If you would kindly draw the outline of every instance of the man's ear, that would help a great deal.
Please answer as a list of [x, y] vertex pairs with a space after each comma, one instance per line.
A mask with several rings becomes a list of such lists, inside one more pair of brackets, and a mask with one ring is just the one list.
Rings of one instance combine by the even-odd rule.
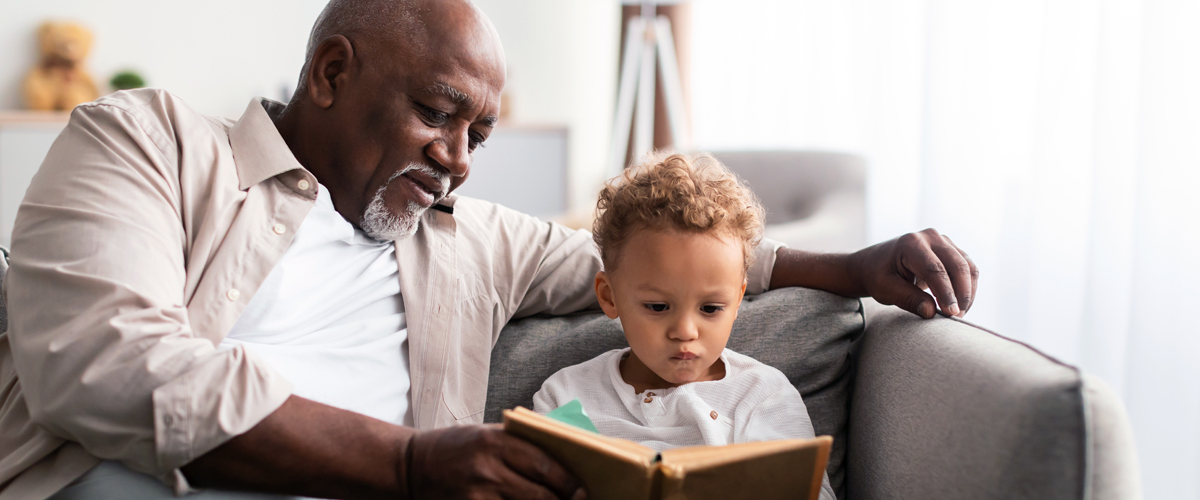
[[307, 91], [312, 102], [322, 108], [328, 108], [332, 106], [338, 91], [349, 79], [348, 70], [355, 57], [354, 49], [346, 37], [339, 35], [335, 35], [321, 41], [314, 53], [306, 77]]
[[619, 317], [619, 313], [616, 305], [612, 287], [605, 272], [601, 271], [596, 274], [594, 283], [596, 295], [603, 311], [611, 319], [615, 319]]

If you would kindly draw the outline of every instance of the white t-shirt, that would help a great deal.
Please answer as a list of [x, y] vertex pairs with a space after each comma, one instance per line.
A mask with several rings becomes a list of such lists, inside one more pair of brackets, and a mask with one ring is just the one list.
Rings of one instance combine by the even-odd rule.
[[238, 343], [267, 362], [294, 384], [295, 395], [397, 424], [412, 425], [407, 331], [394, 243], [374, 240], [355, 228], [335, 210], [326, 188], [320, 185], [316, 203], [297, 230], [294, 241], [255, 294], [220, 347], [229, 348]]
[[[799, 393], [781, 371], [726, 348], [721, 355], [727, 374], [720, 380], [696, 382], [665, 389], [652, 389], [639, 393], [621, 377], [619, 367], [629, 348], [610, 351], [583, 363], [562, 369], [547, 379], [533, 398], [535, 411], [544, 414], [577, 398], [601, 435], [631, 440], [659, 451], [685, 446], [718, 445], [779, 439], [813, 438], [814, 432], [807, 410]], [[825, 475], [820, 496], [822, 500], [836, 499]]]

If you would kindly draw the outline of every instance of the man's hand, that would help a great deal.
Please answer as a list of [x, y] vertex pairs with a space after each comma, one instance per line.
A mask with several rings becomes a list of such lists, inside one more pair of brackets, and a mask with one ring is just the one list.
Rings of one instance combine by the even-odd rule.
[[[950, 316], [962, 316], [970, 309], [976, 294], [979, 272], [972, 260], [947, 237], [930, 228], [917, 233], [908, 233], [898, 238], [875, 245], [851, 254], [848, 260], [848, 271], [863, 287], [869, 296], [886, 305], [895, 305], [927, 319], [933, 317], [937, 307]], [[932, 297], [923, 290], [932, 291]]]
[[771, 289], [789, 286], [801, 286], [820, 289], [852, 297], [870, 296], [885, 305], [895, 305], [927, 319], [935, 316], [938, 304], [946, 315], [962, 316], [972, 305], [977, 287], [979, 271], [970, 258], [947, 237], [931, 228], [875, 245], [851, 254], [817, 254], [786, 248], [779, 251], [770, 284]]
[[452, 498], [539, 499], [583, 499], [585, 495], [579, 481], [568, 471], [534, 445], [505, 433], [497, 426], [474, 426], [470, 427], [457, 427], [421, 432], [413, 436], [408, 449], [408, 481], [411, 500]]

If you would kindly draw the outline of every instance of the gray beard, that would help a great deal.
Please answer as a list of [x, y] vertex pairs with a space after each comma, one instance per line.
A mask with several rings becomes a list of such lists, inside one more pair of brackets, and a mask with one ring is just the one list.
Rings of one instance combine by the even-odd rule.
[[391, 182], [409, 171], [420, 170], [441, 180], [441, 174], [423, 165], [410, 165], [402, 170], [394, 173], [382, 187], [378, 189], [365, 211], [360, 222], [361, 229], [368, 236], [379, 241], [391, 241], [403, 239], [413, 235], [417, 229], [421, 218], [427, 209], [410, 200], [404, 210], [399, 213], [392, 213], [385, 204], [384, 193]]
[[386, 186], [378, 190], [364, 213], [360, 226], [363, 232], [371, 238], [382, 241], [392, 241], [406, 238], [414, 234], [418, 227], [420, 218], [427, 209], [410, 200], [404, 210], [399, 214], [392, 214], [384, 204], [383, 196]]

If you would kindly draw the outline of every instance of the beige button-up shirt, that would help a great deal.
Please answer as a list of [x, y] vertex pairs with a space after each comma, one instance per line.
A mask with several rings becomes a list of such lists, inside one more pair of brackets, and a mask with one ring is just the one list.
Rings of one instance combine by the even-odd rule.
[[[317, 180], [296, 161], [270, 118], [282, 108], [278, 103], [254, 100], [237, 122], [201, 115], [167, 92], [152, 90], [121, 92], [78, 107], [35, 176], [18, 213], [13, 236], [11, 268], [5, 282], [10, 329], [0, 336], [0, 499], [45, 499], [104, 459], [117, 460], [184, 490], [188, 487], [178, 468], [259, 423], [291, 394], [291, 384], [243, 347], [220, 352], [216, 348], [288, 246], [316, 197]], [[591, 281], [601, 264], [589, 234], [542, 221], [485, 201], [449, 196], [441, 203], [453, 211], [428, 210], [414, 236], [396, 242], [401, 291], [408, 317], [412, 410], [417, 429], [482, 422], [491, 350], [503, 326], [513, 317], [574, 312], [596, 305]], [[750, 294], [766, 290], [778, 245], [765, 242], [748, 277]]]

